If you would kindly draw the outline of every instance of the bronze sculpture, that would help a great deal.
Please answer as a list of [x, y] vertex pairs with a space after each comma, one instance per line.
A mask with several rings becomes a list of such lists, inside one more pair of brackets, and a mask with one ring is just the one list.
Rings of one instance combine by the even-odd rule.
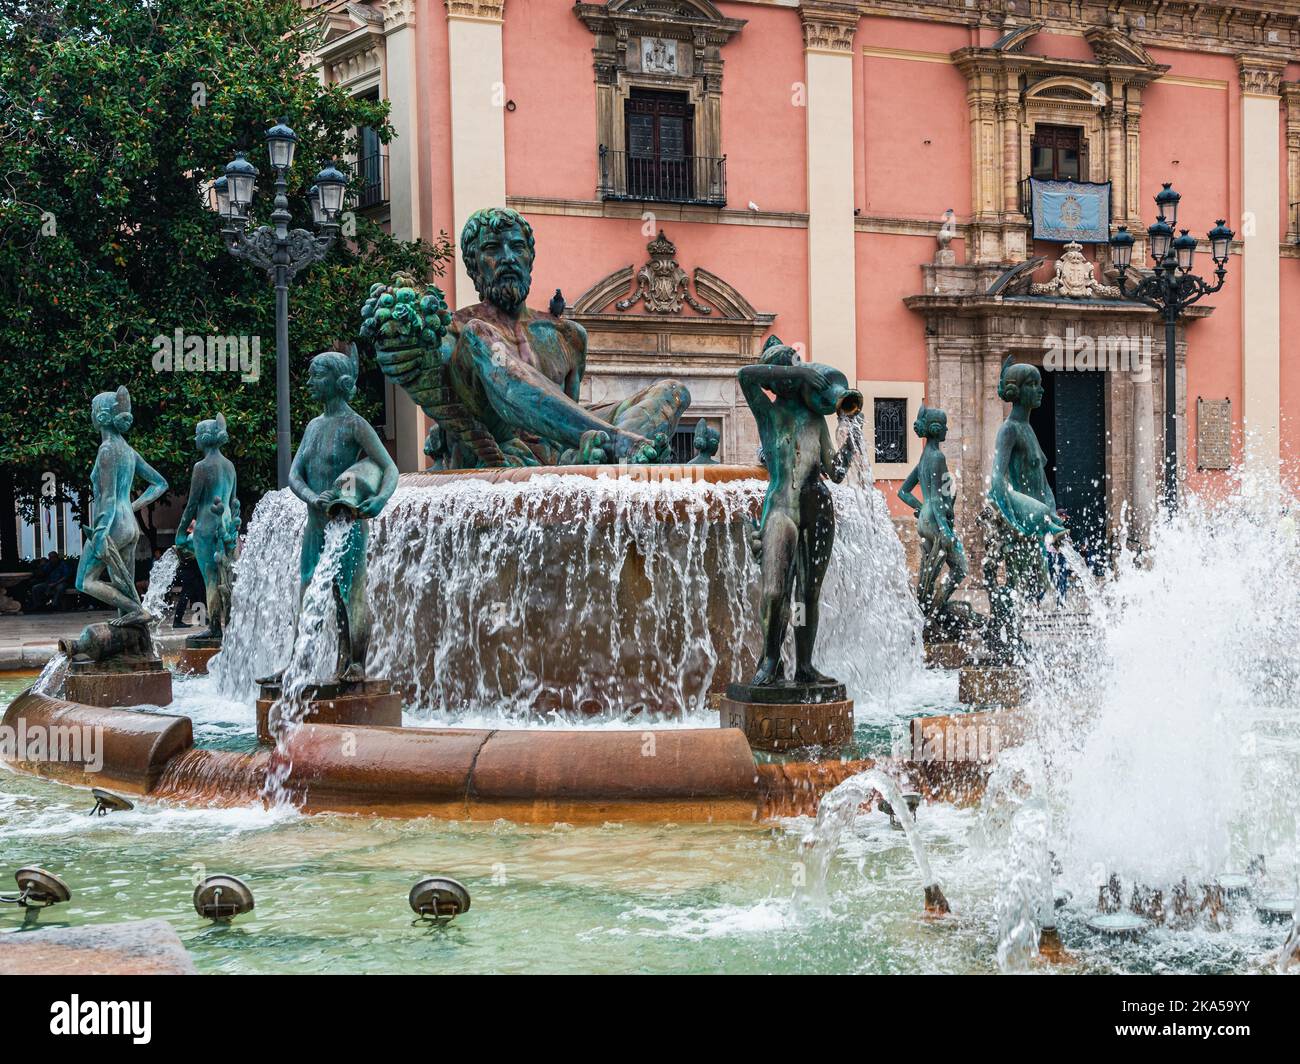
[[760, 519], [750, 542], [761, 563], [761, 613], [764, 636], [763, 650], [751, 687], [767, 687], [785, 679], [781, 651], [787, 628], [793, 619], [795, 627], [795, 683], [802, 685], [835, 684], [814, 668], [812, 660], [818, 627], [821, 585], [830, 556], [835, 527], [834, 505], [823, 478], [843, 481], [854, 451], [852, 436], [837, 452], [825, 417], [833, 412], [843, 419], [860, 414], [864, 403], [861, 393], [850, 387], [843, 373], [828, 366], [801, 362], [796, 351], [773, 336], [765, 343], [760, 363], [739, 369], [739, 384], [757, 422], [769, 479]]
[[[998, 396], [1013, 406], [998, 432], [983, 521], [985, 552], [983, 566], [984, 583], [990, 599], [990, 622], [986, 632], [986, 645], [997, 659], [1010, 660], [1020, 645], [1019, 609], [1026, 599], [1038, 597], [1048, 585], [1047, 548], [1067, 535], [1046, 475], [1046, 458], [1029, 421], [1030, 413], [1041, 404], [1044, 392], [1039, 368], [1026, 364], [1012, 364], [1010, 355], [1004, 362], [998, 386]], [[999, 566], [1004, 573], [1001, 583], [998, 578]]]
[[[85, 528], [86, 538], [76, 576], [76, 589], [119, 611], [107, 629], [89, 625], [74, 645], [76, 656], [97, 660], [114, 656], [155, 657], [148, 629], [149, 616], [142, 607], [135, 585], [134, 569], [136, 548], [141, 530], [135, 514], [167, 491], [167, 481], [132, 448], [125, 438], [133, 423], [130, 396], [125, 386], [113, 392], [98, 393], [92, 401], [91, 417], [101, 434], [101, 444], [91, 472], [92, 490], [91, 525]], [[128, 640], [112, 639], [109, 629], [133, 625], [142, 631]], [[131, 486], [138, 475], [149, 486], [132, 501]]]
[[205, 456], [194, 465], [189, 496], [178, 524], [175, 546], [178, 552], [188, 552], [194, 556], [203, 578], [206, 594], [207, 631], [189, 639], [219, 642], [229, 619], [234, 562], [240, 523], [240, 505], [236, 493], [237, 478], [234, 466], [220, 451], [229, 439], [224, 416], [218, 413], [215, 419], [199, 421], [195, 429], [195, 445]]
[[[941, 446], [948, 433], [947, 414], [942, 409], [920, 405], [913, 427], [915, 434], [926, 442], [920, 458], [897, 492], [898, 498], [911, 507], [917, 518], [921, 549], [916, 598], [926, 621], [925, 635], [932, 639], [956, 635], [976, 623], [968, 604], [951, 602], [951, 595], [968, 574], [968, 564], [963, 547], [955, 532], [954, 483]], [[918, 487], [922, 493], [922, 500], [912, 493]]]
[[615, 462], [650, 463], [669, 460], [671, 436], [691, 397], [683, 384], [663, 379], [617, 403], [584, 408], [578, 401], [587, 355], [587, 336], [582, 326], [551, 310], [535, 310], [526, 306], [536, 249], [531, 226], [520, 214], [504, 207], [473, 213], [461, 232], [461, 256], [482, 300], [449, 316], [438, 289], [423, 290], [410, 276], [398, 275], [391, 286], [376, 285], [362, 312], [361, 335], [374, 343], [381, 370], [405, 390], [436, 424], [425, 446], [437, 469]]

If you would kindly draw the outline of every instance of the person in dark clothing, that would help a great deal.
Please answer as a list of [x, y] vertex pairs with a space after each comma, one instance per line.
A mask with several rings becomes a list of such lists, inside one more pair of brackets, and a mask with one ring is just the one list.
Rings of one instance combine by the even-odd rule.
[[182, 556], [177, 575], [180, 585], [180, 593], [176, 601], [172, 625], [177, 630], [191, 627], [183, 618], [192, 602], [206, 602], [206, 590], [197, 561], [192, 554], [184, 553]]
[[46, 609], [60, 609], [62, 596], [70, 583], [73, 573], [66, 560], [56, 551], [51, 551], [47, 558], [37, 570], [35, 583], [31, 584], [29, 602], [30, 612], [37, 612]]

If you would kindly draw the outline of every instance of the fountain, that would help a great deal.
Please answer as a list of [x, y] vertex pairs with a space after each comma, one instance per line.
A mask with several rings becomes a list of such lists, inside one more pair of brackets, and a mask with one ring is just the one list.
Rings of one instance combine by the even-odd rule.
[[[607, 410], [581, 407], [568, 370], [581, 361], [582, 332], [558, 310], [526, 308], [533, 237], [511, 212], [490, 212], [466, 236], [486, 302], [449, 315], [440, 293], [401, 277], [374, 290], [363, 317], [379, 363], [432, 417], [430, 471], [399, 476], [346, 404], [360, 355], [330, 351], [312, 361], [312, 392], [326, 409], [300, 445], [292, 488], [266, 494], [252, 511], [207, 675], [178, 675], [174, 695], [147, 706], [78, 697], [73, 663], [58, 662], [6, 707], [0, 729], [0, 795], [0, 848], [52, 834], [86, 859], [60, 863], [74, 896], [93, 900], [201, 848], [228, 870], [165, 895], [255, 937], [268, 910], [290, 931], [248, 954], [271, 969], [299, 963], [287, 942], [311, 938], [313, 954], [362, 967], [441, 964], [406, 951], [411, 909], [457, 927], [527, 926], [551, 958], [579, 952], [616, 971], [634, 934], [650, 971], [695, 965], [716, 937], [739, 968], [1040, 970], [1043, 958], [1085, 970], [1287, 970], [1297, 963], [1296, 794], [1300, 782], [1300, 562], [1285, 500], [1247, 484], [1229, 501], [1191, 500], [1179, 515], [1156, 523], [1141, 558], [1120, 551], [1103, 583], [1080, 582], [1078, 639], [1034, 638], [1034, 581], [1051, 526], [1026, 423], [1037, 371], [1008, 366], [1001, 385], [1014, 406], [991, 490], [993, 613], [982, 636], [988, 665], [1016, 670], [1016, 712], [970, 712], [953, 698], [958, 676], [923, 666], [924, 636], [952, 637], [962, 563], [943, 486], [943, 412], [922, 408], [926, 453], [905, 488], [925, 521], [927, 565], [913, 594], [901, 545], [865, 462], [849, 384], [774, 341], [740, 377], [755, 408], [790, 420], [766, 425], [762, 467], [712, 462], [717, 442], [697, 426], [697, 462], [663, 465], [663, 437], [689, 409], [684, 387], [664, 381]], [[99, 766], [9, 738], [20, 727], [101, 735]], [[111, 455], [125, 455], [126, 399], [107, 392], [94, 409]], [[204, 542], [228, 558], [233, 505], [196, 491], [195, 513], [217, 517]], [[801, 716], [788, 737], [747, 726], [768, 692]], [[355, 875], [360, 855], [398, 914], [329, 878]], [[123, 624], [83, 637], [85, 650], [110, 649], [140, 629], [131, 606]], [[104, 818], [62, 798], [58, 783], [94, 788]], [[120, 901], [130, 915], [156, 915], [162, 887]], [[195, 434], [212, 458], [225, 428], [213, 418]], [[463, 969], [510, 969], [515, 957], [475, 955]], [[360, 953], [316, 918], [333, 906]], [[193, 939], [204, 963], [218, 964], [221, 938]], [[892, 755], [883, 734], [895, 726], [912, 734]], [[421, 879], [431, 844], [446, 875]], [[95, 513], [133, 505], [105, 491]], [[965, 660], [975, 629], [959, 625]]]

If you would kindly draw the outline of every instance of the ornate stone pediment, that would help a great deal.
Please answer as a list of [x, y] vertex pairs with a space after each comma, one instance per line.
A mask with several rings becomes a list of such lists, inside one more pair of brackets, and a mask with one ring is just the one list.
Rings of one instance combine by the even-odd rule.
[[710, 316], [717, 312], [719, 320], [750, 322], [771, 321], [772, 315], [762, 315], [730, 284], [711, 272], [698, 266], [691, 276], [676, 262], [676, 245], [661, 231], [647, 246], [650, 259], [638, 269], [630, 265], [610, 274], [587, 290], [573, 305], [573, 315], [578, 316], [596, 314], [625, 313], [640, 305], [644, 315], [681, 315], [687, 305], [699, 315]]
[[745, 20], [727, 18], [708, 0], [611, 0], [605, 4], [579, 2], [574, 5], [574, 12], [594, 34], [610, 33], [625, 40], [629, 36], [663, 36], [665, 30], [675, 29], [680, 31], [670, 35], [691, 40], [697, 30], [709, 44], [722, 45], [744, 26]]
[[1150, 67], [1157, 67], [1156, 63], [1147, 50], [1118, 28], [1095, 26], [1085, 30], [1084, 35], [1097, 59], [1103, 63], [1110, 64], [1114, 63]]
[[324, 68], [328, 81], [347, 86], [373, 78], [377, 81], [383, 59], [384, 41], [384, 11], [358, 3], [349, 3], [344, 8], [323, 13], [317, 25], [318, 39], [315, 55]]

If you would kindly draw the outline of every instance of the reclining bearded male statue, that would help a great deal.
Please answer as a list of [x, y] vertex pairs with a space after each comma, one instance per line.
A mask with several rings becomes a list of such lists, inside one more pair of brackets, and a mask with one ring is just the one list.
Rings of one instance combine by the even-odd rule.
[[620, 462], [655, 463], [670, 459], [670, 439], [691, 399], [687, 387], [674, 380], [662, 380], [617, 403], [588, 407], [578, 404], [587, 351], [587, 336], [581, 325], [562, 317], [563, 307], [538, 311], [526, 305], [535, 254], [531, 225], [514, 210], [493, 207], [472, 214], [461, 233], [462, 259], [482, 301], [449, 314], [440, 291], [431, 286], [423, 290], [410, 275], [396, 274], [391, 285], [376, 284], [362, 312], [361, 336], [373, 341], [382, 372], [403, 388], [434, 422], [424, 448], [437, 469]]

